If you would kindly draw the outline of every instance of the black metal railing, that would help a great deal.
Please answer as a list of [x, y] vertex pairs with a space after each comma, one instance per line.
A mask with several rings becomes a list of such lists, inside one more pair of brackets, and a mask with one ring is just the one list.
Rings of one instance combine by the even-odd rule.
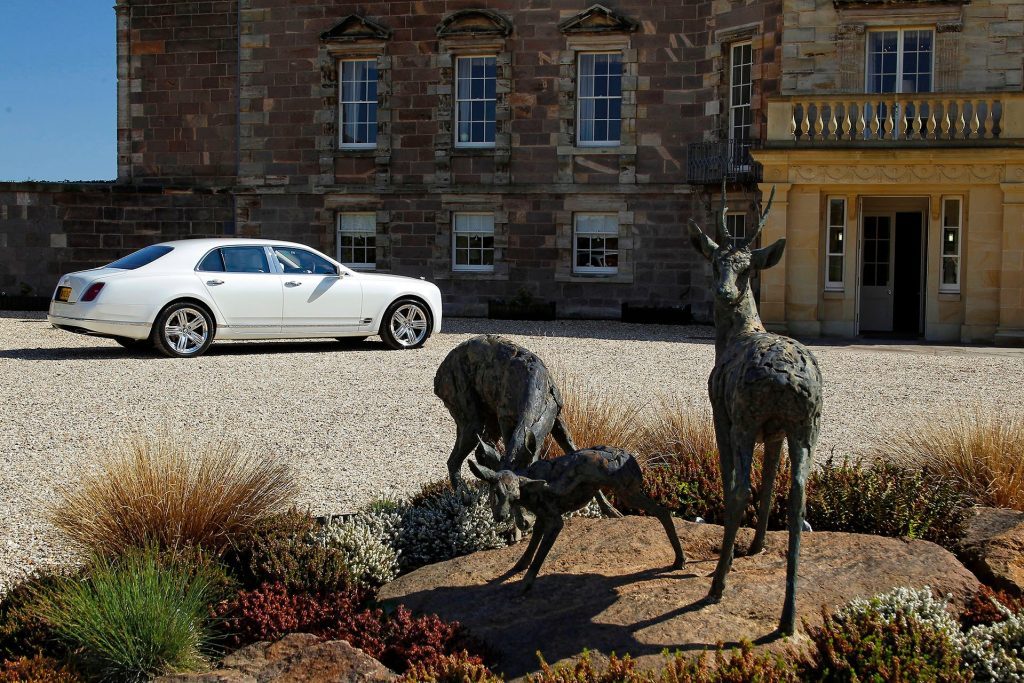
[[693, 184], [717, 184], [724, 180], [737, 183], [755, 183], [761, 181], [761, 166], [752, 158], [751, 149], [760, 149], [760, 141], [752, 140], [727, 140], [706, 142], [691, 143], [688, 148], [688, 183]]

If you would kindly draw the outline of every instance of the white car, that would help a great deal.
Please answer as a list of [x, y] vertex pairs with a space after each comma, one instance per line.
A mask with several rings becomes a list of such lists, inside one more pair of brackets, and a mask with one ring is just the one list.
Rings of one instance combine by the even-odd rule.
[[149, 246], [101, 268], [72, 273], [61, 277], [52, 297], [48, 318], [54, 328], [111, 338], [128, 348], [151, 344], [168, 356], [193, 357], [202, 354], [215, 339], [268, 339], [324, 337], [361, 338], [377, 334], [394, 349], [416, 349], [442, 327], [442, 299], [436, 285], [416, 278], [357, 272], [304, 245], [274, 240], [228, 238], [173, 241]]

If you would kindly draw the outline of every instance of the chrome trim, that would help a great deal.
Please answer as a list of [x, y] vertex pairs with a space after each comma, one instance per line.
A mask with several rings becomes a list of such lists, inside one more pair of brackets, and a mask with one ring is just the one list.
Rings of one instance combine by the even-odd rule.
[[140, 326], [148, 326], [152, 323], [146, 322], [136, 322], [100, 319], [96, 319], [73, 317], [56, 314], [48, 314], [48, 317], [57, 319], [84, 322], [96, 322], [108, 324]]

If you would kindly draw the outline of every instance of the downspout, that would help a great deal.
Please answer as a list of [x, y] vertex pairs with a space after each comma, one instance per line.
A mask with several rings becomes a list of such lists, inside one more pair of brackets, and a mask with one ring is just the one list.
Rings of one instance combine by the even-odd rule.
[[117, 0], [114, 8], [116, 19], [116, 37], [117, 53], [116, 57], [117, 91], [117, 182], [129, 184], [133, 182], [130, 97], [131, 85], [130, 0]]

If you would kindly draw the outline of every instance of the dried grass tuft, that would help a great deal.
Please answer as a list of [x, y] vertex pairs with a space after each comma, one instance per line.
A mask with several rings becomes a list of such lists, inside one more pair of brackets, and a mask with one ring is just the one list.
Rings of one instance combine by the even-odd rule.
[[266, 517], [287, 507], [299, 490], [288, 466], [242, 453], [230, 442], [210, 442], [197, 447], [165, 434], [154, 437], [137, 436], [112, 447], [101, 455], [99, 469], [76, 482], [57, 487], [58, 501], [50, 511], [50, 520], [72, 543], [84, 551], [107, 555], [123, 553], [127, 548], [152, 545], [171, 550], [195, 545], [220, 554], [234, 539], [249, 532]]
[[960, 489], [974, 498], [978, 505], [1024, 510], [1024, 416], [993, 411], [986, 412], [976, 407], [973, 411], [962, 410], [942, 418], [935, 418], [890, 435], [887, 446], [879, 449], [878, 456], [888, 458], [910, 467], [923, 467], [938, 476], [950, 480]]
[[[562, 417], [575, 444], [580, 448], [588, 448], [601, 445], [612, 446], [636, 453], [642, 444], [646, 429], [645, 404], [638, 398], [612, 395], [598, 387], [592, 387], [577, 377], [565, 376], [559, 384], [563, 400]], [[540, 453], [548, 457], [559, 457], [563, 452], [549, 435]]]

